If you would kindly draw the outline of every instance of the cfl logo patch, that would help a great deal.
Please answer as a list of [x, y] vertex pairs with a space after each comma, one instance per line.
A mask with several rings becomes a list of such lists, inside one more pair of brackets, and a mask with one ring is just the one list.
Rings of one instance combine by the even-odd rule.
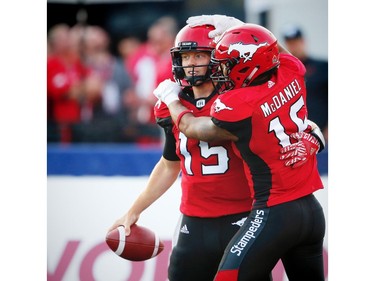
[[203, 99], [198, 100], [196, 102], [196, 106], [197, 108], [201, 108], [205, 106], [205, 100]]

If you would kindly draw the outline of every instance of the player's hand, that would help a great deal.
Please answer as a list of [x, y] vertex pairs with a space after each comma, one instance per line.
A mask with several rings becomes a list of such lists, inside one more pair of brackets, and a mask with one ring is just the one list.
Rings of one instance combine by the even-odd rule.
[[154, 95], [168, 106], [171, 102], [179, 100], [178, 95], [181, 90], [181, 88], [177, 83], [170, 80], [171, 79], [166, 79], [158, 85], [158, 86], [153, 92]]
[[319, 127], [317, 124], [310, 120], [307, 120], [308, 124], [308, 128], [304, 131], [312, 135], [319, 141], [320, 147], [318, 153], [325, 149], [325, 140], [324, 136]]
[[245, 23], [240, 20], [236, 18], [223, 15], [219, 15], [215, 14], [216, 15], [209, 15], [193, 16], [188, 18], [186, 22], [191, 27], [205, 25], [205, 24], [212, 25], [216, 28], [207, 34], [211, 38], [219, 37], [223, 33], [228, 29], [234, 26], [243, 24]]
[[319, 142], [313, 135], [303, 132], [297, 132], [299, 133], [294, 133], [290, 136], [298, 141], [297, 142], [281, 149], [281, 154], [280, 159], [285, 161], [285, 166], [291, 166], [295, 168], [299, 167], [306, 163], [310, 157], [318, 153], [320, 146]]
[[130, 226], [134, 224], [138, 221], [139, 217], [139, 215], [128, 213], [126, 213], [126, 214], [117, 220], [115, 222], [108, 230], [108, 232], [115, 229], [119, 226], [124, 226], [125, 230], [125, 235], [127, 236], [131, 234]]

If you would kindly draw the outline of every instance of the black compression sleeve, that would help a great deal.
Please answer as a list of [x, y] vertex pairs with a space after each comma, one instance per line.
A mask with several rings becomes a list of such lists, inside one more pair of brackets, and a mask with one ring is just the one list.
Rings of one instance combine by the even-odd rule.
[[177, 155], [176, 152], [176, 140], [173, 133], [173, 123], [171, 117], [166, 117], [168, 118], [156, 118], [156, 120], [157, 124], [163, 128], [165, 136], [165, 140], [163, 152], [163, 157], [168, 160], [173, 161], [178, 161], [180, 160]]
[[173, 161], [178, 161], [180, 160], [176, 153], [176, 141], [174, 135], [171, 133], [167, 133], [166, 131], [168, 130], [164, 129], [165, 133], [165, 140], [163, 152], [163, 157], [168, 160]]

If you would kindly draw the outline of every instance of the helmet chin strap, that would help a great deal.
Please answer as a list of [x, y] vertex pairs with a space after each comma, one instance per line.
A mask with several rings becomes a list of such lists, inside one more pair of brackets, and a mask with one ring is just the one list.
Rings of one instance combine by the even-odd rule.
[[198, 86], [202, 84], [206, 81], [208, 80], [208, 76], [207, 78], [205, 74], [204, 76], [189, 76], [185, 77], [185, 79], [190, 85], [191, 86]]
[[[209, 69], [207, 69], [205, 75], [194, 75], [194, 74], [191, 76], [185, 76], [185, 80], [189, 83], [190, 86], [198, 86], [202, 84], [210, 79], [210, 74]], [[194, 68], [198, 66], [193, 66], [193, 74], [194, 72]]]

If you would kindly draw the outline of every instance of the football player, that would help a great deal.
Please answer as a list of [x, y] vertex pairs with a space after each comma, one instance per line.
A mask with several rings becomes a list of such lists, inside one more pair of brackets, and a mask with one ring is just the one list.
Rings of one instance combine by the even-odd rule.
[[[119, 225], [124, 225], [128, 235], [130, 231], [130, 226], [136, 222], [143, 211], [159, 198], [174, 182], [181, 171], [181, 180], [182, 196], [180, 206], [181, 216], [177, 229], [178, 237], [174, 237], [173, 247], [168, 270], [169, 281], [202, 281], [213, 280], [226, 246], [230, 240], [244, 222], [251, 210], [252, 200], [246, 177], [243, 171], [242, 159], [235, 155], [230, 141], [219, 141], [207, 142], [187, 137], [178, 130], [170, 115], [168, 108], [164, 103], [158, 102], [155, 106], [154, 110], [157, 123], [164, 129], [165, 139], [163, 154], [153, 170], [145, 189], [134, 202], [125, 215], [115, 222], [111, 229], [115, 228]], [[197, 116], [209, 116], [211, 106], [219, 94], [219, 86], [211, 81], [212, 68], [210, 63], [211, 53], [214, 47], [208, 33], [215, 29], [211, 24], [194, 27], [186, 26], [180, 30], [175, 39], [175, 45], [171, 50], [174, 78], [179, 83], [177, 87], [181, 90], [180, 101]]]
[[[305, 134], [315, 130], [307, 120], [306, 91], [304, 79], [305, 67], [301, 62], [279, 45], [274, 35], [264, 27], [254, 24], [236, 23], [233, 27], [226, 30], [216, 41], [215, 49], [212, 54], [212, 60], [215, 64], [212, 80], [225, 84], [225, 91], [216, 99], [211, 108], [210, 117], [202, 117], [193, 112], [179, 100], [177, 84], [167, 80], [159, 85], [153, 93], [167, 105], [178, 129], [187, 137], [210, 142], [231, 140], [236, 154], [243, 159], [244, 168], [254, 201], [250, 215], [228, 245], [214, 280], [218, 281], [247, 280], [266, 280], [277, 263], [281, 258], [289, 280], [324, 281], [323, 256], [323, 241], [325, 233], [325, 219], [322, 207], [313, 193], [318, 190], [324, 188], [317, 167], [316, 153], [325, 145]], [[197, 17], [197, 22], [213, 24], [218, 29], [229, 26], [234, 19], [219, 15]], [[294, 151], [286, 155], [302, 156], [286, 163], [279, 161], [279, 153], [292, 147]], [[216, 32], [215, 36], [222, 32]]]

